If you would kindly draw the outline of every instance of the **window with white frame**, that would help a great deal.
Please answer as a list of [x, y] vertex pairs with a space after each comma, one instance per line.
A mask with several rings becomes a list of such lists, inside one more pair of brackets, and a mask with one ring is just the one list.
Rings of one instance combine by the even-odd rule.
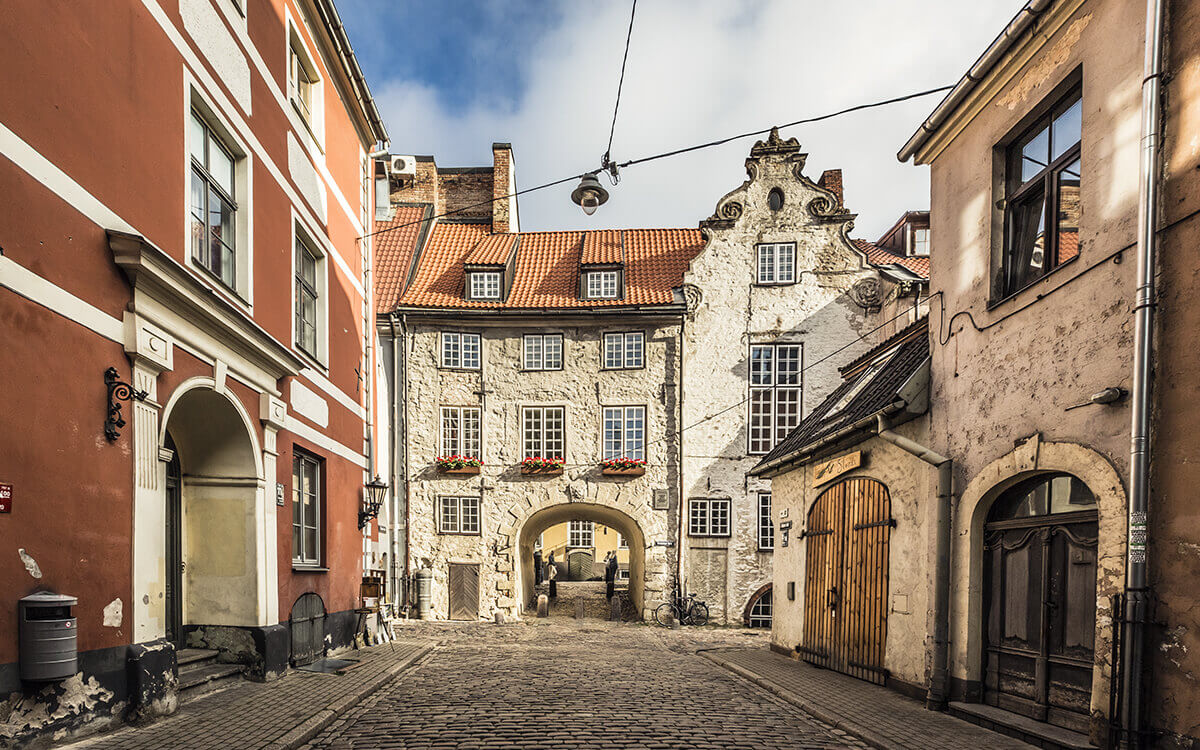
[[768, 491], [759, 491], [758, 496], [758, 550], [774, 550], [774, 526], [772, 520], [772, 493]]
[[618, 532], [618, 549], [628, 549], [628, 542], [624, 535]]
[[565, 458], [565, 407], [525, 407], [522, 411], [523, 456], [533, 458]]
[[524, 370], [563, 370], [563, 334], [528, 334], [523, 337], [523, 351]]
[[800, 416], [801, 380], [801, 344], [770, 344], [750, 346], [750, 375], [748, 453], [753, 454], [766, 454], [798, 424]]
[[191, 168], [189, 199], [191, 214], [191, 253], [194, 261], [235, 292], [242, 280], [237, 278], [237, 245], [236, 158], [210, 125], [197, 111], [191, 110], [189, 144]]
[[319, 79], [315, 66], [294, 28], [290, 36], [288, 60], [288, 80], [289, 98], [308, 126], [313, 129], [316, 125], [316, 109], [319, 103]]
[[795, 243], [771, 243], [757, 245], [757, 283], [762, 284], [790, 284], [795, 282]]
[[615, 299], [619, 297], [620, 288], [619, 272], [615, 270], [602, 270], [598, 271], [588, 271], [585, 275], [585, 297], [591, 299]]
[[321, 494], [321, 463], [319, 459], [298, 449], [293, 450], [293, 480], [292, 484], [293, 510], [292, 556], [294, 565], [320, 566]]
[[440, 496], [438, 504], [438, 532], [442, 534], [453, 534], [476, 535], [480, 534], [480, 498], [476, 496]]
[[480, 300], [497, 300], [501, 298], [502, 276], [502, 271], [474, 271], [469, 274], [470, 280], [470, 298]]
[[441, 368], [478, 370], [481, 366], [481, 340], [479, 334], [445, 332], [441, 334]]
[[644, 353], [645, 333], [640, 331], [631, 332], [605, 333], [603, 337], [603, 369], [638, 369], [644, 367]]
[[929, 229], [915, 229], [913, 233], [913, 244], [912, 255], [924, 257], [929, 255]]
[[571, 548], [591, 548], [594, 544], [594, 522], [590, 521], [573, 520], [569, 522], [569, 538], [568, 543]]
[[705, 537], [722, 537], [730, 535], [730, 516], [731, 500], [727, 498], [695, 498], [690, 501], [689, 509], [688, 536]]
[[766, 590], [750, 606], [747, 619], [747, 626], [754, 628], [769, 628], [772, 626], [773, 606], [773, 593], [771, 587]]
[[296, 344], [307, 353], [315, 357], [319, 356], [318, 336], [319, 332], [319, 309], [320, 295], [319, 272], [322, 257], [297, 235], [296, 242], [295, 279], [295, 330]]
[[605, 460], [619, 458], [645, 459], [645, 416], [646, 410], [644, 406], [603, 407], [603, 456]]
[[481, 458], [481, 410], [477, 407], [444, 407], [441, 410], [440, 448], [439, 455], [445, 456], [452, 455]]

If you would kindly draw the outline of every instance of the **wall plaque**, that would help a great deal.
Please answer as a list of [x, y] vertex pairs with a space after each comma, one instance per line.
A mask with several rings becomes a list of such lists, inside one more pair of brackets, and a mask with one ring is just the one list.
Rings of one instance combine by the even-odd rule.
[[813, 487], [826, 483], [839, 476], [861, 466], [863, 457], [861, 451], [855, 451], [815, 465], [813, 471]]

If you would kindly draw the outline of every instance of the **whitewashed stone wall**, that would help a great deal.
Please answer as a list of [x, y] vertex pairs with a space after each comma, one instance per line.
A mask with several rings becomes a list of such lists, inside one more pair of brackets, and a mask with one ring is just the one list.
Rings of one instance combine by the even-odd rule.
[[[674, 539], [679, 476], [675, 434], [678, 416], [679, 317], [619, 317], [610, 324], [559, 317], [512, 322], [413, 319], [411, 313], [406, 331], [409, 471], [409, 540], [412, 570], [431, 569], [433, 614], [438, 620], [448, 617], [448, 569], [453, 561], [480, 564], [480, 619], [490, 619], [498, 612], [517, 617], [522, 611], [521, 582], [532, 569], [519, 552], [521, 537], [532, 539], [541, 530], [525, 524], [537, 512], [570, 504], [579, 518], [592, 518], [625, 532], [632, 547], [640, 535], [645, 563], [640, 581], [630, 583], [643, 591], [644, 616], [662, 601], [674, 568], [675, 549], [654, 543]], [[602, 408], [619, 405], [645, 405], [647, 473], [640, 477], [607, 477], [600, 474]], [[520, 411], [526, 406], [564, 406], [566, 410], [566, 471], [561, 477], [529, 477], [519, 473], [524, 453]], [[481, 406], [483, 470], [479, 476], [442, 475], [437, 472], [440, 406]], [[481, 495], [481, 536], [438, 534], [435, 513], [438, 495]], [[601, 342], [604, 331], [645, 330], [645, 368], [609, 371], [601, 370]], [[438, 346], [440, 331], [479, 332], [482, 338], [482, 369], [476, 373], [439, 369]], [[564, 339], [563, 371], [522, 371], [523, 334], [562, 332]], [[653, 510], [654, 490], [667, 490], [670, 508]], [[636, 535], [618, 526], [612, 512], [633, 520], [638, 527]], [[543, 514], [531, 523], [549, 526], [553, 521]]]
[[[854, 339], [878, 324], [878, 316], [856, 303], [848, 292], [857, 282], [880, 282], [877, 274], [847, 239], [853, 220], [834, 195], [802, 175], [805, 157], [794, 138], [782, 142], [775, 133], [768, 141], [756, 143], [746, 164], [749, 180], [719, 200], [714, 216], [702, 223], [707, 246], [693, 261], [684, 278], [690, 313], [685, 326], [683, 410], [686, 429], [683, 442], [684, 498], [731, 497], [731, 537], [726, 538], [685, 538], [684, 575], [688, 589], [706, 601], [715, 620], [738, 623], [753, 593], [772, 580], [772, 552], [758, 551], [758, 491], [770, 491], [770, 481], [746, 476], [762, 456], [748, 455], [749, 348], [752, 344], [795, 342], [802, 344], [802, 418], [841, 382], [836, 369], [869, 346]], [[756, 248], [760, 243], [795, 242], [796, 283], [784, 286], [756, 285]], [[769, 192], [776, 187], [783, 193], [783, 206], [775, 212], [768, 205]]]

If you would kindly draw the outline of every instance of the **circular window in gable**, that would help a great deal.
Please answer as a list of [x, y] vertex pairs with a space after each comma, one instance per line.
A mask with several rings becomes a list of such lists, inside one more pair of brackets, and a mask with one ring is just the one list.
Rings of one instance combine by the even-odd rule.
[[782, 208], [784, 201], [783, 192], [778, 188], [774, 188], [769, 192], [768, 199], [768, 205], [771, 211], [778, 211]]

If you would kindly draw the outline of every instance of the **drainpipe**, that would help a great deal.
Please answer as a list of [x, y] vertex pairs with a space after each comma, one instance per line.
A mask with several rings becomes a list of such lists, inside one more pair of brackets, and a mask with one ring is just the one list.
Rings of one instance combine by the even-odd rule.
[[1158, 193], [1162, 49], [1164, 40], [1165, 0], [1147, 0], [1145, 39], [1144, 76], [1142, 87], [1142, 128], [1137, 239], [1137, 264], [1138, 278], [1134, 308], [1135, 342], [1132, 389], [1130, 485], [1124, 619], [1122, 653], [1121, 748], [1141, 748], [1145, 734], [1144, 696], [1145, 644], [1150, 602], [1147, 567], [1150, 444], [1153, 338], [1155, 307], [1156, 228]]
[[398, 337], [395, 314], [389, 314], [389, 321], [391, 336], [392, 380], [390, 389], [392, 398], [389, 407], [389, 443], [391, 455], [389, 463], [390, 483], [390, 499], [389, 518], [391, 526], [389, 534], [389, 554], [391, 587], [393, 602], [398, 607], [405, 603], [406, 591], [402, 588], [399, 580], [397, 559], [399, 548], [398, 536], [400, 523], [398, 515], [400, 506], [398, 495], [400, 477], [397, 440], [400, 434], [398, 427], [399, 386], [400, 382], [398, 368], [399, 360], [398, 351]]
[[950, 593], [952, 484], [953, 461], [906, 437], [890, 431], [890, 424], [883, 414], [877, 416], [877, 434], [882, 439], [938, 468], [938, 482], [935, 524], [936, 529], [935, 554], [934, 599], [931, 613], [934, 623], [934, 647], [932, 669], [926, 705], [929, 709], [944, 710], [948, 700], [949, 597]]
[[401, 337], [402, 347], [398, 350], [394, 350], [399, 358], [401, 388], [397, 389], [398, 394], [402, 394], [402, 410], [401, 431], [403, 435], [403, 462], [398, 472], [403, 475], [404, 489], [404, 574], [406, 599], [411, 599], [410, 583], [412, 579], [411, 564], [410, 533], [411, 483], [408, 470], [411, 465], [410, 460], [408, 435], [409, 419], [409, 385], [407, 368], [408, 342], [409, 332], [406, 315], [401, 315]]
[[685, 334], [686, 312], [680, 317], [679, 336], [679, 381], [677, 386], [678, 392], [678, 413], [676, 434], [677, 440], [679, 484], [677, 523], [676, 558], [676, 581], [681, 593], [685, 595], [683, 580], [683, 548], [684, 540], [683, 527], [687, 513], [685, 501], [684, 454], [684, 388]]

